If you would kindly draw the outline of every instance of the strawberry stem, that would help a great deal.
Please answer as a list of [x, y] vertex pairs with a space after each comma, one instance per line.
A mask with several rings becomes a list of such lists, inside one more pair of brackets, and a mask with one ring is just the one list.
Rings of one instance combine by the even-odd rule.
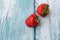
[[45, 6], [43, 12], [43, 14], [47, 15], [45, 14], [49, 13], [49, 6]]

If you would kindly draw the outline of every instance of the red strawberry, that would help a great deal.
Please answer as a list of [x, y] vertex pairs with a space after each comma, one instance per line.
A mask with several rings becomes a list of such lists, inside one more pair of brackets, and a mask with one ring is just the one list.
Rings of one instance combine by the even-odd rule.
[[43, 17], [45, 17], [49, 12], [49, 5], [44, 3], [40, 5], [37, 7], [37, 14], [38, 14]]
[[29, 27], [34, 27], [38, 25], [39, 23], [39, 19], [37, 15], [36, 14], [32, 14], [25, 20], [25, 24]]

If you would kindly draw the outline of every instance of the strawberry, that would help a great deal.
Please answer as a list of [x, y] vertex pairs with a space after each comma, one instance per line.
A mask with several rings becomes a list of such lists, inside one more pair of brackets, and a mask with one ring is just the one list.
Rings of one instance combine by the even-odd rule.
[[42, 4], [38, 6], [36, 11], [38, 15], [42, 16], [43, 17], [47, 16], [47, 15], [49, 12], [49, 5], [45, 3]]
[[36, 27], [39, 23], [39, 18], [36, 14], [32, 14], [28, 17], [27, 18], [25, 21], [26, 26], [27, 24], [27, 27]]

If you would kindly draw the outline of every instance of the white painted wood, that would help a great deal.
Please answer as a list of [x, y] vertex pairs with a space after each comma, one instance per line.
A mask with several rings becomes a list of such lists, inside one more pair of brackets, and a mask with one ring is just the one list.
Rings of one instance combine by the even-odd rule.
[[60, 22], [60, 13], [59, 15], [60, 11], [60, 5], [59, 7], [60, 0], [40, 0], [36, 1], [36, 6], [37, 6], [42, 3], [46, 3], [49, 4], [50, 8], [50, 12], [49, 15], [44, 18], [40, 17], [40, 24], [37, 28], [36, 33], [36, 40], [60, 40], [60, 24], [59, 26]]
[[[36, 32], [36, 40], [50, 40], [50, 36], [48, 35], [50, 35], [49, 28], [49, 15], [47, 15], [47, 16], [43, 18], [44, 17], [39, 16], [40, 18], [40, 25], [37, 27]], [[38, 6], [39, 5], [43, 3], [47, 3], [48, 4], [47, 0], [36, 0], [36, 10]]]
[[59, 16], [60, 18], [59, 14], [60, 16], [59, 12], [60, 13], [59, 9], [60, 11], [60, 6], [59, 5], [60, 1], [58, 0], [51, 0], [50, 2], [49, 0], [50, 10], [50, 28], [49, 26], [50, 32], [51, 40], [60, 40], [60, 34], [59, 36], [60, 32], [59, 34], [60, 28], [59, 23], [60, 25], [59, 20], [60, 22], [59, 18], [60, 20]]
[[[26, 23], [24, 23], [26, 18], [31, 14], [32, 14], [34, 10], [33, 9], [34, 5], [33, 7], [34, 0], [0, 0], [0, 40], [34, 40], [34, 28], [29, 28], [24, 24]], [[35, 2], [36, 6], [36, 10], [39, 4], [40, 6], [41, 3], [45, 3], [49, 4], [50, 12], [48, 16], [47, 14], [47, 16], [43, 18], [44, 17], [39, 16], [40, 18], [40, 24], [41, 25], [37, 26], [36, 31], [36, 40], [60, 40], [60, 7], [59, 3], [60, 5], [60, 0], [36, 0], [36, 4]]]

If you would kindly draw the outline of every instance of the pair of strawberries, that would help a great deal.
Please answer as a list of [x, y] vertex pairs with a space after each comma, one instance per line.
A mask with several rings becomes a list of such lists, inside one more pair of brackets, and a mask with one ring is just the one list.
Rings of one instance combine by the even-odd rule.
[[[26, 26], [27, 24], [27, 27], [36, 27], [40, 22], [39, 23], [39, 18], [36, 14], [32, 14], [28, 17], [27, 18], [25, 21]], [[42, 4], [41, 4], [38, 6], [36, 11], [38, 15], [42, 16], [43, 17], [47, 16], [47, 15], [49, 12], [49, 5], [44, 3]]]

